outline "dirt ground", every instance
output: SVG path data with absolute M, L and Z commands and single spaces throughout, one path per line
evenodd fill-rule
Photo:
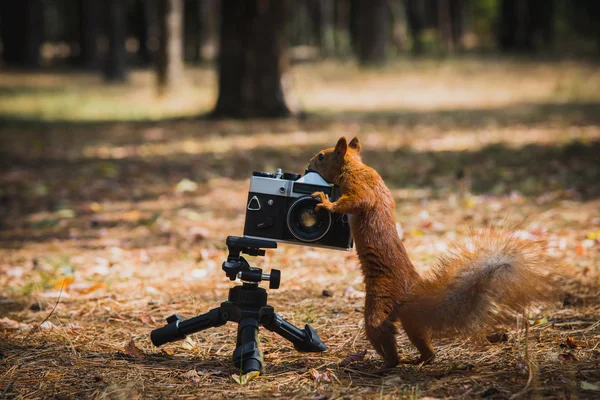
M 295 104 L 307 110 L 306 119 L 279 121 L 209 121 L 193 117 L 209 109 L 214 97 L 213 71 L 202 69 L 188 70 L 189 87 L 179 96 L 156 99 L 149 88 L 150 72 L 137 71 L 129 87 L 104 87 L 96 77 L 87 75 L 0 73 L 0 398 L 36 399 L 131 398 L 487 398 L 600 398 L 600 69 L 589 63 L 480 60 L 423 61 L 393 65 L 381 71 L 360 71 L 351 65 L 325 64 L 296 66 L 291 77 Z M 402 365 L 382 376 L 374 374 L 382 362 L 364 339 L 362 281 L 355 253 L 283 244 L 250 262 L 256 267 L 282 270 L 281 288 L 269 291 L 269 302 L 285 318 L 300 327 L 309 322 L 329 348 L 325 353 L 297 353 L 289 342 L 262 328 L 259 334 L 267 373 L 240 385 L 230 358 L 235 347 L 236 325 L 230 323 L 156 349 L 148 334 L 174 312 L 190 318 L 224 302 L 231 284 L 220 268 L 226 257 L 225 237 L 242 234 L 249 178 L 253 170 L 302 172 L 315 152 L 334 145 L 340 135 L 360 137 L 365 161 L 381 173 L 397 201 L 396 219 L 411 259 L 424 275 L 452 241 L 464 239 L 471 226 L 521 223 L 521 234 L 548 239 L 550 250 L 566 267 L 559 300 L 529 311 L 526 332 L 523 318 L 506 328 L 506 339 L 491 343 L 484 339 L 452 338 L 436 341 L 437 360 L 429 366 Z M 403 333 L 397 337 L 401 359 L 412 360 L 417 353 Z

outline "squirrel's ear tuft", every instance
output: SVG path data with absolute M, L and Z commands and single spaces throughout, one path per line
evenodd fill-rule
M 338 141 L 335 148 L 335 151 L 338 155 L 343 156 L 346 154 L 347 148 L 347 140 L 345 137 L 341 137 Z
M 359 140 L 357 137 L 354 137 L 350 142 L 348 146 L 349 147 L 353 149 L 356 153 L 360 153 L 361 147 Z

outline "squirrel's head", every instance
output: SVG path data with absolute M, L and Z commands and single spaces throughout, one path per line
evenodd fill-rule
M 355 137 L 348 143 L 345 137 L 341 137 L 334 148 L 325 149 L 316 154 L 309 162 L 308 170 L 317 172 L 328 182 L 335 184 L 341 172 L 344 164 L 353 159 L 360 160 L 360 150 L 361 146 L 357 137 Z

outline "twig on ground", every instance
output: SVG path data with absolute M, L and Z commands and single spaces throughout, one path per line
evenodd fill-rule
M 30 336 L 38 330 L 39 330 L 40 326 L 48 320 L 52 315 L 56 309 L 60 301 L 61 296 L 65 285 L 65 282 L 63 282 L 56 302 L 54 306 L 50 312 L 45 318 L 42 322 L 35 327 L 31 329 L 22 342 L 24 343 Z
M 528 379 L 526 384 L 524 388 L 520 391 L 514 394 L 510 398 L 511 400 L 521 396 L 526 393 L 529 389 L 534 377 L 534 369 L 537 369 L 536 365 L 530 358 L 528 345 L 529 333 L 529 324 L 525 314 L 523 314 L 522 319 L 525 325 L 524 350 L 524 360 L 528 367 Z

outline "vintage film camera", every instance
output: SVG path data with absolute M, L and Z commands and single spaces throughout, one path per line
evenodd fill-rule
M 335 202 L 341 195 L 339 187 L 328 183 L 317 173 L 312 171 L 307 171 L 304 176 L 291 173 L 282 173 L 281 168 L 274 173 L 254 171 L 251 177 L 244 230 L 244 237 L 273 240 L 278 242 L 344 250 L 351 249 L 352 243 L 348 215 L 329 212 L 323 209 L 316 211 L 315 207 L 320 201 L 311 197 L 312 193 L 321 191 L 328 195 L 331 201 Z

